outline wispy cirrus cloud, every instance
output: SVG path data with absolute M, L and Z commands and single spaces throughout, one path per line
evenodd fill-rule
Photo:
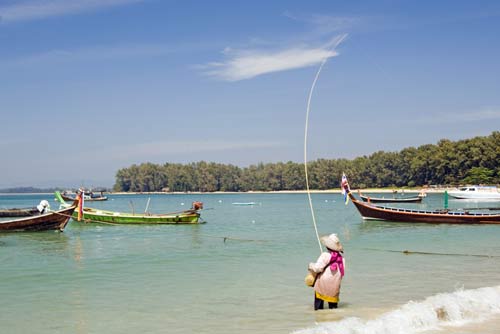
M 314 47 L 308 46 L 295 46 L 273 51 L 256 49 L 248 50 L 235 50 L 228 48 L 223 52 L 227 60 L 220 62 L 213 62 L 199 67 L 208 75 L 226 81 L 236 81 L 248 79 L 264 74 L 301 68 L 315 65 L 320 63 L 324 60 L 339 55 L 335 49 L 348 35 L 343 35 L 335 38 L 329 42 L 323 45 Z
M 344 15 L 344 16 L 335 15 L 313 14 L 308 15 L 300 14 L 296 14 L 289 11 L 285 11 L 282 15 L 292 20 L 300 22 L 305 23 L 313 27 L 313 32 L 317 34 L 326 34 L 339 33 L 345 31 L 352 31 L 356 27 L 361 26 L 366 19 L 361 17 Z
M 25 21 L 41 19 L 52 17 L 91 11 L 109 7 L 141 2 L 146 0 L 30 0 L 28 1 L 18 1 L 6 6 L 0 6 L 0 22 L 4 22 L 6 23 L 20 21 Z

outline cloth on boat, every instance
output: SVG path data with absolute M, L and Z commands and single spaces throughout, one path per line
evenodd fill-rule
M 48 201 L 46 200 L 42 200 L 37 207 L 37 208 L 41 215 L 42 214 L 47 213 L 50 209 L 50 205 Z

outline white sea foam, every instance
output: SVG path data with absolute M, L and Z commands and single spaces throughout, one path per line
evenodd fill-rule
M 500 313 L 500 286 L 467 290 L 458 290 L 454 292 L 437 294 L 419 302 L 411 301 L 397 309 L 383 314 L 372 320 L 365 320 L 355 317 L 350 317 L 340 321 L 319 323 L 315 327 L 296 331 L 295 334 L 326 334 L 330 333 L 335 334 L 411 334 L 433 329 L 438 329 L 449 326 L 462 326 L 469 323 L 480 322 Z

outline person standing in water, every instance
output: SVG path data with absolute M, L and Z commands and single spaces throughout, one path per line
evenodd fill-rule
M 314 298 L 314 310 L 322 309 L 324 306 L 324 302 L 328 302 L 329 309 L 337 308 L 338 306 L 340 292 L 341 282 L 345 272 L 345 261 L 342 255 L 343 251 L 343 247 L 337 235 L 335 233 L 321 238 L 321 243 L 326 247 L 327 251 L 321 254 L 315 263 L 309 263 L 309 270 L 317 274 L 317 278 L 314 284 L 315 297 Z

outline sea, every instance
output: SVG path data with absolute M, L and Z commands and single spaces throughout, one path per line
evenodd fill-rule
M 70 221 L 64 232 L 0 233 L 0 333 L 61 333 L 162 333 L 273 334 L 277 333 L 324 334 L 407 334 L 415 333 L 450 334 L 500 334 L 500 225 L 443 225 L 363 221 L 351 202 L 346 205 L 340 193 L 315 193 L 311 195 L 314 213 L 310 211 L 307 193 L 254 193 L 232 194 L 203 194 L 109 195 L 109 201 L 87 202 L 87 206 L 116 211 L 164 213 L 188 209 L 195 200 L 205 203 L 201 215 L 206 223 L 195 225 L 107 225 Z M 313 221 L 320 235 L 338 233 L 345 250 L 346 273 L 342 283 L 339 309 L 313 311 L 313 289 L 303 284 L 308 264 L 321 255 Z M 52 210 L 59 207 L 52 194 L 0 195 L 0 208 L 36 206 L 43 199 L 49 200 Z M 421 204 L 394 204 L 401 207 L 427 209 L 444 208 L 443 194 L 429 194 Z M 474 208 L 493 204 L 449 199 L 449 208 Z

